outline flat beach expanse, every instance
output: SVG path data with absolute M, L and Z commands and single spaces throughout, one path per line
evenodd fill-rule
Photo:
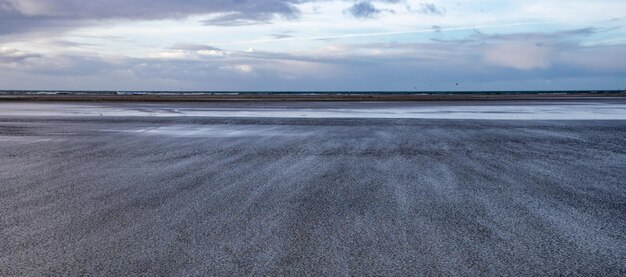
M 357 275 L 599 275 L 624 276 L 626 268 L 626 97 L 555 99 L 504 101 L 356 102 L 225 101 L 221 102 L 0 102 L 0 276 L 29 275 L 202 275 L 209 276 L 238 275 Z

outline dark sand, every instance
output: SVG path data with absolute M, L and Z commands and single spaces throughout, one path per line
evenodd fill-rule
M 626 121 L 528 121 L 403 119 L 254 119 L 115 117 L 38 117 L 0 117 L 0 276 L 27 275 L 198 275 L 205 276 L 228 275 L 387 275 L 626 275 Z

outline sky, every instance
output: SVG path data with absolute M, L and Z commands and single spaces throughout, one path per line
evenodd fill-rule
M 405 0 L 354 1 L 348 0 L 69 0 L 0 0 L 0 90 L 107 90 L 312 91 L 416 91 L 545 90 L 626 89 L 626 0 L 567 1 L 545 0 L 485 0 L 481 1 Z

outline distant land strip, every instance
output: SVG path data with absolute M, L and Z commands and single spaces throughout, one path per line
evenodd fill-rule
M 0 101 L 66 101 L 121 102 L 125 101 L 136 102 L 159 102 L 180 101 L 184 102 L 209 101 L 433 101 L 446 100 L 450 101 L 483 100 L 545 100 L 566 99 L 570 100 L 609 97 L 626 97 L 626 90 L 598 90 L 576 91 L 502 91 L 468 92 L 464 91 L 452 92 L 318 92 L 187 92 L 161 91 L 27 91 L 5 90 L 0 92 Z

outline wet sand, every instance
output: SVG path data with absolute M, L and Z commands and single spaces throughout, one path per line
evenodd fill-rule
M 259 101 L 173 102 L 70 102 L 44 101 L 32 102 L 0 102 L 0 117 L 32 116 L 45 117 L 195 117 L 270 118 L 343 118 L 450 119 L 549 120 L 626 120 L 626 98 L 616 97 L 582 97 L 574 99 L 550 99 L 481 101 L 363 101 Z
M 106 115 L 75 112 L 92 109 L 80 103 L 57 103 L 67 113 L 53 114 L 54 108 L 36 103 L 24 103 L 0 110 L 0 275 L 238 275 L 625 275 L 626 267 L 626 119 L 595 120 L 592 112 L 585 120 L 550 120 L 551 112 L 538 119 L 517 120 L 365 117 L 323 118 L 312 116 L 297 118 L 222 117 L 215 114 L 160 116 L 179 109 L 265 109 L 266 115 L 275 111 L 276 105 L 292 110 L 345 109 L 364 110 L 381 107 L 371 103 L 282 103 L 168 104 L 164 107 L 140 104 L 96 104 L 98 110 L 134 111 L 130 114 Z M 607 113 L 617 115 L 622 101 L 609 100 L 601 105 L 619 105 Z M 420 104 L 385 104 L 384 109 L 414 107 Z M 495 105 L 476 103 L 463 107 Z

